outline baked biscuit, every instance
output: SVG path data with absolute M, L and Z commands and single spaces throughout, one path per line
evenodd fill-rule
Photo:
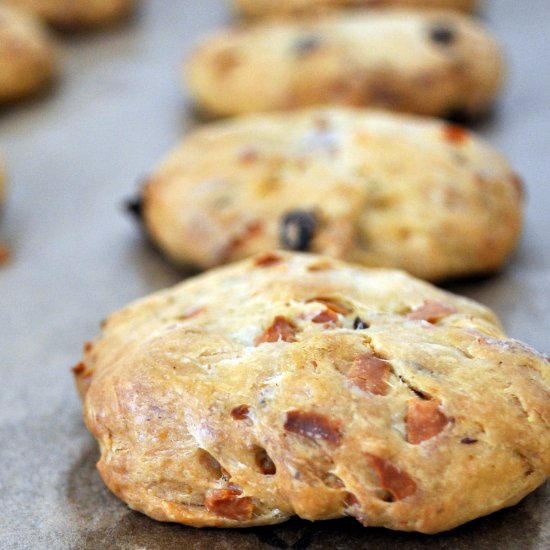
M 137 302 L 108 318 L 99 339 L 86 344 L 84 359 L 74 370 L 83 400 L 85 424 L 100 443 L 99 472 L 110 489 L 131 507 L 156 519 L 197 526 L 241 527 L 282 522 L 294 514 L 311 521 L 352 515 L 367 526 L 435 533 L 513 504 L 542 484 L 550 473 L 550 366 L 546 358 L 518 341 L 506 338 L 492 312 L 474 302 L 442 291 L 398 271 L 370 270 L 318 256 L 274 252 L 211 272 Z
M 140 207 L 147 231 L 160 248 L 177 262 L 207 268 L 276 247 L 323 253 L 369 266 L 398 267 L 430 281 L 497 270 L 515 248 L 522 223 L 521 183 L 506 161 L 482 140 L 460 127 L 432 119 L 352 109 L 324 109 L 300 112 L 252 116 L 211 124 L 189 135 L 156 170 L 145 185 Z
M 381 10 L 298 21 L 275 21 L 223 32 L 210 37 L 192 54 L 186 66 L 187 83 L 200 109 L 215 115 L 232 115 L 253 112 L 288 109 L 325 104 L 362 105 L 427 115 L 446 116 L 458 111 L 467 116 L 474 117 L 485 112 L 494 100 L 503 79 L 504 63 L 498 46 L 484 28 L 473 20 L 457 13 L 441 11 Z
M 128 16 L 135 4 L 135 0 L 3 0 L 10 3 L 33 11 L 58 28 L 73 29 L 106 26 Z
M 437 9 L 449 9 L 463 11 L 473 11 L 477 5 L 477 0 L 234 0 L 235 7 L 246 15 L 255 17 L 277 15 L 291 15 L 310 14 L 314 12 L 323 12 L 335 9 L 350 8 L 378 8 L 386 6 Z
M 0 3 L 0 103 L 16 100 L 33 94 L 44 88 L 52 79 L 55 72 L 56 60 L 56 54 L 54 45 L 47 31 L 37 19 L 19 10 L 10 8 Z

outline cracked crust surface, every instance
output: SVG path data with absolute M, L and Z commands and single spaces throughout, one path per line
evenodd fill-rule
M 82 397 L 85 422 L 101 446 L 98 469 L 109 488 L 132 508 L 157 519 L 197 526 L 237 527 L 276 523 L 295 515 L 311 520 L 353 516 L 366 525 L 434 533 L 516 503 L 550 475 L 550 367 L 547 359 L 524 344 L 506 337 L 492 312 L 477 303 L 442 291 L 398 271 L 371 270 L 314 255 L 274 252 L 213 271 L 129 305 L 106 320 L 100 338 L 85 345 L 84 359 L 74 370 Z
M 303 15 L 315 12 L 323 12 L 336 9 L 347 8 L 365 8 L 396 7 L 438 9 L 449 9 L 470 12 L 477 7 L 477 0 L 233 0 L 235 7 L 246 15 L 256 17 L 278 15 Z
M 257 116 L 212 124 L 189 135 L 150 177 L 144 191 L 142 211 L 148 234 L 174 260 L 205 268 L 250 256 L 254 253 L 279 247 L 317 252 L 375 267 L 397 267 L 429 281 L 497 270 L 515 247 L 521 227 L 522 208 L 521 183 L 504 159 L 479 138 L 460 127 L 429 119 L 361 110 L 334 109 Z
M 244 28 L 230 29 L 210 36 L 192 54 L 185 67 L 187 85 L 200 108 L 209 113 L 226 116 L 254 112 L 289 109 L 319 105 L 344 105 L 367 106 L 434 116 L 446 116 L 457 111 L 472 116 L 485 112 L 500 89 L 504 73 L 504 62 L 498 46 L 485 28 L 470 18 L 448 11 L 377 10 L 370 12 L 331 16 L 296 21 L 271 21 Z
M 45 19 L 50 23 L 59 28 L 72 29 L 91 27 L 98 27 L 108 25 L 128 16 L 135 5 L 135 0 L 3 0 L 8 3 L 34 12 Z
M 36 93 L 48 85 L 54 76 L 56 63 L 56 53 L 54 45 L 47 31 L 37 19 L 22 11 L 0 4 L 0 103 L 18 100 Z

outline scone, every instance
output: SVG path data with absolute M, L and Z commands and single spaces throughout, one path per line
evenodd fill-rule
M 449 11 L 378 10 L 297 21 L 274 21 L 226 31 L 210 36 L 193 52 L 186 65 L 185 76 L 192 96 L 201 110 L 214 115 L 228 115 L 330 104 L 368 106 L 435 116 L 446 116 L 459 112 L 464 116 L 475 117 L 485 112 L 494 100 L 503 80 L 504 64 L 498 45 L 482 26 L 468 17 Z
M 135 4 L 135 0 L 3 0 L 9 3 L 34 11 L 56 27 L 68 29 L 73 29 L 105 26 L 124 18 L 130 13 Z
M 386 6 L 421 8 L 440 8 L 464 11 L 473 11 L 477 5 L 477 0 L 233 0 L 235 7 L 246 15 L 256 17 L 278 15 L 293 15 L 310 14 L 314 12 L 323 12 L 336 9 L 349 8 L 378 8 Z
M 282 522 L 294 514 L 311 521 L 351 515 L 366 525 L 433 534 L 515 503 L 543 483 L 550 473 L 550 366 L 547 359 L 522 343 L 506 337 L 492 312 L 474 302 L 442 291 L 398 271 L 366 269 L 319 256 L 272 252 L 201 276 L 137 302 L 108 318 L 97 341 L 86 343 L 83 361 L 74 369 L 82 398 L 85 423 L 100 444 L 99 472 L 110 489 L 131 507 L 156 519 L 198 526 L 241 527 Z
M 0 3 L 0 103 L 17 100 L 31 95 L 39 91 L 49 84 L 54 75 L 56 66 L 56 54 L 55 47 L 47 31 L 38 20 L 20 10 L 12 9 Z
M 520 181 L 503 158 L 478 137 L 457 126 L 432 119 L 353 109 L 323 109 L 301 112 L 251 116 L 211 124 L 190 134 L 147 180 L 139 207 L 148 234 L 169 257 L 180 263 L 205 268 L 243 258 L 260 251 L 277 248 L 323 253 L 369 266 L 402 268 L 421 278 L 433 280 L 484 273 L 498 269 L 516 246 L 522 222 L 522 190 Z

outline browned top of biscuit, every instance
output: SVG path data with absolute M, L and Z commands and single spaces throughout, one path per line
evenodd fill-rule
M 201 108 L 210 113 L 223 116 L 324 105 L 349 105 L 374 107 L 434 116 L 446 116 L 457 109 L 472 114 L 485 111 L 498 93 L 504 77 L 504 61 L 498 45 L 485 27 L 472 19 L 455 12 L 441 10 L 419 11 L 390 9 L 315 17 L 297 20 L 269 21 L 214 33 L 203 41 L 190 57 L 185 68 L 185 84 Z
M 86 345 L 84 360 L 75 370 L 83 397 L 85 421 L 101 445 L 100 473 L 110 488 L 131 506 L 157 519 L 199 526 L 244 526 L 279 522 L 294 514 L 312 520 L 352 515 L 367 525 L 426 532 L 441 531 L 514 503 L 543 482 L 550 472 L 550 366 L 547 359 L 522 343 L 506 338 L 490 310 L 395 271 L 366 269 L 317 256 L 275 252 L 205 274 L 133 304 L 107 319 L 100 338 Z
M 306 15 L 315 12 L 323 12 L 336 9 L 349 8 L 378 8 L 386 6 L 390 7 L 439 8 L 444 8 L 465 11 L 473 11 L 477 5 L 477 0 L 234 0 L 234 4 L 240 11 L 249 16 L 296 15 Z
M 463 128 L 437 120 L 364 110 L 342 109 L 320 109 L 308 111 L 251 116 L 209 125 L 189 134 L 151 175 L 145 188 L 143 212 L 147 229 L 157 244 L 174 260 L 206 267 L 241 259 L 261 251 L 279 247 L 321 253 L 366 265 L 406 269 L 413 275 L 433 280 L 485 272 L 499 268 L 517 244 L 522 221 L 522 184 L 505 159 L 479 137 Z

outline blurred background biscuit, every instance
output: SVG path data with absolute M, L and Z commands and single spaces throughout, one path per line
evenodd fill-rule
M 352 14 L 303 20 L 260 23 L 249 27 L 223 31 L 207 37 L 189 58 L 185 71 L 186 81 L 192 96 L 200 108 L 209 113 L 223 116 L 262 111 L 281 110 L 328 104 L 367 106 L 434 116 L 446 116 L 459 111 L 472 117 L 486 112 L 499 92 L 504 76 L 504 61 L 498 45 L 485 28 L 471 18 L 449 11 L 378 10 Z

